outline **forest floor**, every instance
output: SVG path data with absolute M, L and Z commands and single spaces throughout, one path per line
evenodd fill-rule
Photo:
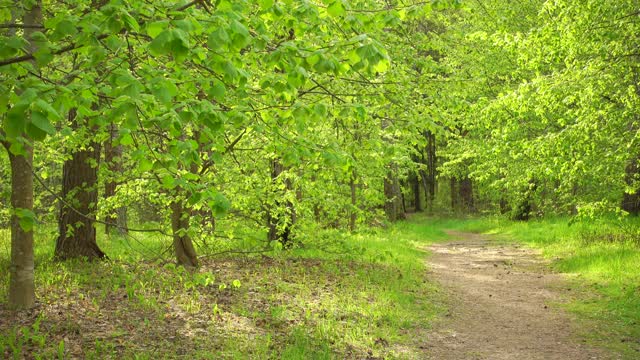
M 564 219 L 524 223 L 484 218 L 462 220 L 415 215 L 388 228 L 363 229 L 353 235 L 333 228 L 307 231 L 296 248 L 286 251 L 276 249 L 255 254 L 234 254 L 226 250 L 250 250 L 265 244 L 251 241 L 249 234 L 233 241 L 220 240 L 201 247 L 201 267 L 192 273 L 174 265 L 171 258 L 153 255 L 165 252 L 170 241 L 153 234 L 136 235 L 135 241 L 100 235 L 98 241 L 111 260 L 91 263 L 83 261 L 55 262 L 52 257 L 56 228 L 40 226 L 36 231 L 36 309 L 13 313 L 6 308 L 8 272 L 0 271 L 0 359 L 31 359 L 297 359 L 465 359 L 639 359 L 640 349 L 640 247 L 635 243 L 610 240 L 594 230 L 612 231 L 601 224 L 571 225 Z M 0 269 L 8 269 L 10 235 L 0 228 Z
M 434 359 L 615 359 L 619 357 L 589 346 L 578 334 L 589 329 L 581 328 L 565 311 L 551 304 L 567 301 L 571 296 L 572 288 L 561 275 L 550 270 L 548 261 L 543 260 L 536 251 L 518 244 L 499 242 L 488 236 L 478 234 L 449 231 L 452 241 L 430 245 L 428 249 L 434 254 L 429 259 L 430 276 L 441 285 L 446 295 L 448 312 L 434 327 L 426 340 L 429 355 Z

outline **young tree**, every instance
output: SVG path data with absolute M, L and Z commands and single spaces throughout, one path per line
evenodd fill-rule
M 33 92 L 17 86 L 13 90 L 20 99 L 9 112 L 3 114 L 3 127 L 0 131 L 0 140 L 8 152 L 11 169 L 11 205 L 12 209 L 11 222 L 11 254 L 9 292 L 9 307 L 16 309 L 26 309 L 35 306 L 34 262 L 33 241 L 33 228 L 35 221 L 35 216 L 33 212 L 33 135 L 39 137 L 43 136 L 40 127 L 50 127 L 46 119 L 42 119 L 41 114 L 35 112 L 31 112 L 31 121 L 25 118 L 29 114 L 25 111 L 33 97 Z M 35 1 L 23 8 L 17 7 L 16 11 L 23 11 L 22 24 L 15 24 L 23 29 L 23 38 L 27 45 L 28 54 L 34 54 L 38 49 L 36 43 L 32 37 L 36 30 L 42 24 L 42 10 L 40 1 Z

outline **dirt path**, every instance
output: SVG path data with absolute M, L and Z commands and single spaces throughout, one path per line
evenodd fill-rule
M 506 245 L 491 241 L 482 235 L 451 232 L 456 241 L 433 245 L 429 248 L 434 254 L 429 260 L 431 276 L 440 283 L 447 295 L 449 312 L 442 321 L 438 322 L 427 339 L 427 352 L 432 359 L 539 359 L 550 360 L 613 359 L 615 358 L 588 346 L 576 336 L 576 325 L 571 323 L 567 315 L 548 303 L 560 300 L 562 291 L 568 291 L 559 275 L 551 273 L 540 258 L 531 250 L 515 244 Z

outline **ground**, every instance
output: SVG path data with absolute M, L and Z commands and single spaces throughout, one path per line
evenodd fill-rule
M 563 301 L 572 289 L 559 274 L 550 272 L 548 265 L 531 249 L 515 244 L 498 243 L 483 235 L 455 232 L 450 232 L 455 241 L 431 245 L 428 249 L 435 254 L 429 259 L 430 275 L 441 285 L 447 296 L 449 310 L 444 319 L 438 322 L 426 339 L 428 355 L 434 359 L 559 359 L 612 359 L 616 357 L 588 345 L 576 335 L 579 329 L 569 315 L 553 304 Z
M 136 243 L 114 238 L 98 239 L 112 260 L 92 263 L 81 261 L 56 262 L 52 258 L 52 231 L 36 233 L 36 281 L 38 301 L 36 309 L 16 313 L 6 309 L 7 272 L 0 273 L 0 358 L 26 359 L 75 358 L 100 359 L 389 359 L 640 359 L 640 343 L 637 270 L 640 265 L 640 252 L 635 245 L 580 240 L 576 227 L 552 223 L 507 223 L 504 227 L 522 229 L 517 233 L 494 237 L 443 230 L 486 231 L 496 226 L 489 220 L 474 221 L 415 217 L 387 228 L 375 228 L 351 234 L 336 230 L 317 231 L 290 251 L 267 251 L 257 254 L 208 253 L 202 248 L 201 267 L 192 273 L 174 265 L 171 259 L 151 256 L 166 249 L 167 241 L 150 235 Z M 9 236 L 0 230 L 0 268 L 8 268 Z M 545 251 L 543 259 L 534 247 Z

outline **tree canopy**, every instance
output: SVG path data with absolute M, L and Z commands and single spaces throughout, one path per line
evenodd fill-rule
M 212 243 L 228 245 L 238 241 L 285 248 L 302 245 L 317 228 L 361 229 L 400 219 L 410 210 L 505 213 L 517 219 L 556 214 L 599 216 L 610 212 L 637 215 L 640 208 L 639 186 L 640 68 L 638 7 L 636 1 L 531 1 L 515 5 L 504 1 L 261 0 L 65 1 L 50 0 L 0 1 L 0 140 L 7 150 L 0 158 L 1 187 L 0 225 L 12 225 L 12 279 L 33 279 L 33 257 L 29 237 L 34 227 L 57 222 L 56 258 L 107 258 L 96 240 L 97 223 L 131 234 L 140 231 L 171 237 L 177 262 L 188 267 L 198 266 L 197 251 Z M 33 306 L 33 285 L 11 300 L 16 308 Z

